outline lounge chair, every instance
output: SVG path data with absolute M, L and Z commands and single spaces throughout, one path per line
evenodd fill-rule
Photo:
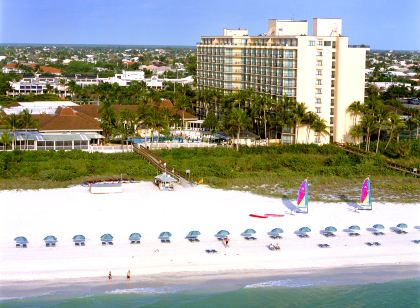
M 24 248 L 27 248 L 27 244 L 22 244 L 23 249 Z
M 51 243 L 51 246 L 54 247 L 56 246 L 56 243 Z
M 75 246 L 80 246 L 80 243 L 79 242 L 75 242 Z
M 373 242 L 374 245 L 377 246 L 381 246 L 381 243 L 377 242 Z
M 80 244 L 81 246 L 85 246 L 85 242 L 81 242 Z
M 420 240 L 413 240 L 412 242 L 416 244 L 419 244 L 420 242 Z
M 46 243 L 46 247 L 50 247 L 51 244 L 50 243 Z
M 379 232 L 377 231 L 373 233 L 375 236 L 379 236 L 386 235 L 382 232 Z
M 113 242 L 109 241 L 111 242 L 108 242 L 108 245 L 113 245 Z
M 20 244 L 17 243 L 16 246 L 16 248 L 20 248 Z
M 348 236 L 357 236 L 355 237 L 360 236 L 360 234 L 356 232 L 352 232 L 348 234 L 350 235 Z
M 170 239 L 168 238 L 162 238 L 161 241 L 163 243 L 170 243 Z
M 330 248 L 330 245 L 328 244 L 318 244 L 318 247 L 323 248 Z
M 131 244 L 135 244 L 137 242 L 135 241 L 131 241 Z
M 256 240 L 257 238 L 253 236 L 245 236 L 244 238 L 247 240 Z
M 207 253 L 212 254 L 217 253 L 217 250 L 213 249 L 209 249 L 205 250 L 206 252 Z
M 305 233 L 301 234 L 298 234 L 298 237 L 303 238 L 309 238 L 309 235 Z
M 271 235 L 269 236 L 273 239 L 281 239 L 283 238 L 279 235 Z

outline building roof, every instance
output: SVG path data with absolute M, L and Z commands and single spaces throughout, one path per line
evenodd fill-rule
M 40 66 L 40 71 L 44 73 L 57 74 L 61 74 L 61 69 L 49 66 Z
M 87 131 L 102 131 L 98 121 L 95 119 L 81 112 L 79 112 L 69 107 L 59 107 L 54 115 L 48 115 L 44 114 L 38 115 L 34 115 L 33 118 L 38 121 L 39 131 Z

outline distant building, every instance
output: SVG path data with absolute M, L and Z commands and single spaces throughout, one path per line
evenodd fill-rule
M 252 88 L 256 93 L 267 94 L 276 97 L 286 96 L 305 103 L 308 111 L 313 111 L 327 122 L 330 136 L 317 137 L 312 131 L 309 139 L 310 143 L 346 142 L 350 140 L 348 134 L 353 122 L 346 109 L 354 101 L 364 101 L 366 47 L 349 45 L 349 38 L 342 34 L 342 19 L 334 19 L 314 18 L 313 23 L 313 35 L 308 34 L 308 22 L 304 20 L 280 20 L 272 19 L 268 21 L 268 32 L 264 35 L 250 36 L 247 29 L 224 29 L 223 35 L 213 36 L 202 36 L 197 46 L 197 84 L 199 89 L 212 88 L 220 89 L 226 93 Z M 306 142 L 306 127 L 299 128 L 297 143 Z M 292 143 L 295 133 L 284 135 L 283 143 Z M 198 103 L 197 112 L 201 117 L 205 116 L 204 107 Z

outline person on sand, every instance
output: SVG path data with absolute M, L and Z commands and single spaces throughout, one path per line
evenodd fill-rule
M 276 250 L 280 250 L 280 247 L 278 243 L 276 243 L 275 248 Z
M 128 270 L 127 275 L 127 280 L 130 280 L 131 278 L 131 272 L 132 271 Z
M 109 271 L 108 278 L 110 280 L 112 280 L 112 275 L 111 271 Z
M 230 238 L 226 237 L 226 247 L 229 247 L 229 239 Z

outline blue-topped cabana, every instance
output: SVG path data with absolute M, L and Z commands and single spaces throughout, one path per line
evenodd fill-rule
M 46 247 L 55 247 L 57 242 L 58 241 L 56 237 L 52 235 L 49 235 L 45 237 L 44 240 Z
M 27 248 L 28 240 L 27 241 L 26 237 L 22 236 L 19 236 L 14 239 L 16 243 L 16 247 L 19 248 Z
M 102 243 L 102 245 L 113 245 L 113 236 L 110 234 L 103 234 L 100 239 Z

